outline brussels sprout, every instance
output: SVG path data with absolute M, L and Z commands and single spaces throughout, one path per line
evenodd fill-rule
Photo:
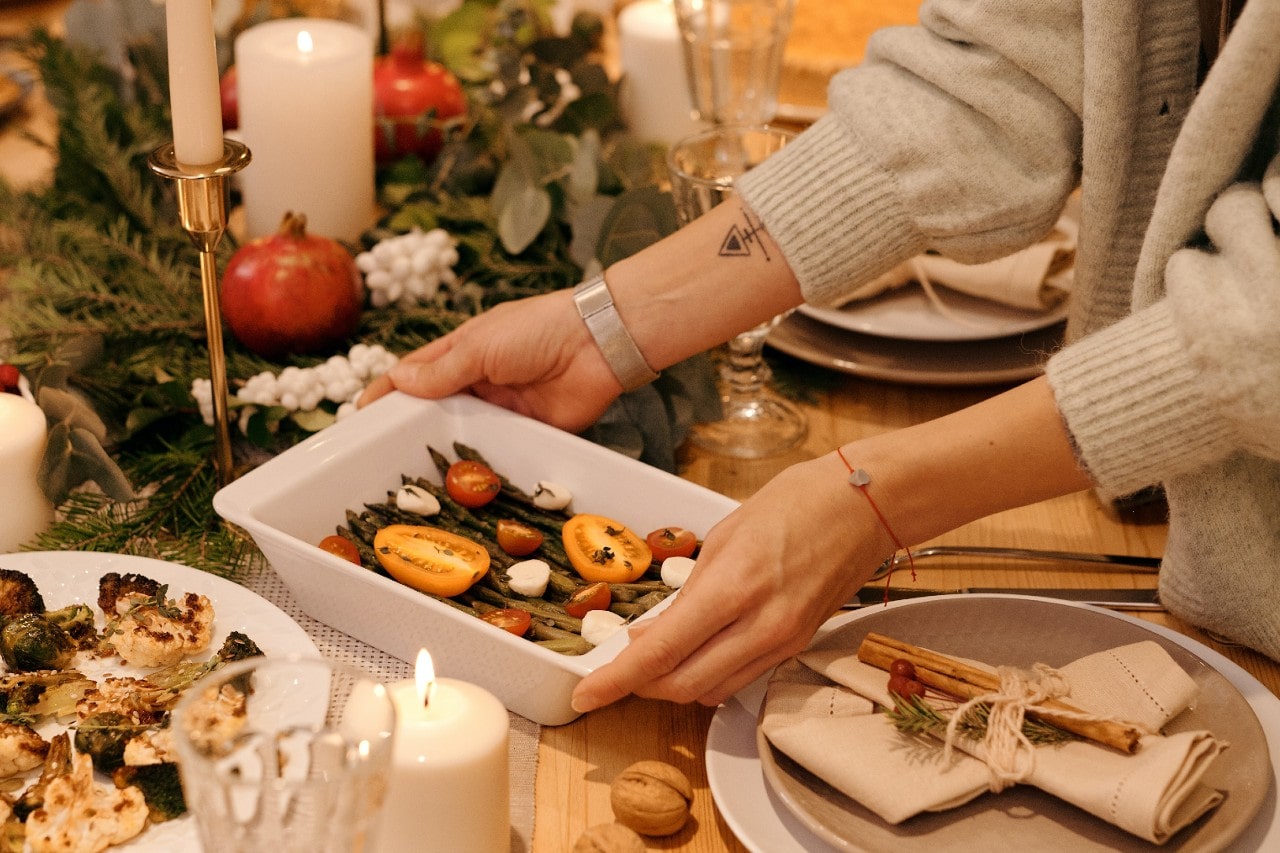
M 89 650 L 96 647 L 99 639 L 93 610 L 88 604 L 73 604 L 66 607 L 44 613 L 47 619 L 65 630 L 79 650 Z
M 41 670 L 61 670 L 70 664 L 76 651 L 75 643 L 64 629 L 39 614 L 26 614 L 7 621 L 0 630 L 0 655 L 11 669 L 26 672 Z

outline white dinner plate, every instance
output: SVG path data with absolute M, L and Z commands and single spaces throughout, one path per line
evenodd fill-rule
M 979 386 L 1021 382 L 1038 376 L 1050 354 L 1061 345 L 1064 327 L 1061 323 L 1021 335 L 988 340 L 931 342 L 878 337 L 846 331 L 794 312 L 771 331 L 766 343 L 787 355 L 830 369 L 865 378 L 925 386 Z
M 944 342 L 987 340 L 1018 335 L 1051 326 L 1065 319 L 1068 311 L 1067 299 L 1048 311 L 1031 311 L 972 296 L 941 286 L 933 287 L 937 302 L 933 301 L 918 283 L 911 282 L 868 299 L 854 301 L 840 307 L 832 308 L 803 305 L 797 311 L 811 318 L 843 330 L 869 335 L 903 340 Z
M 91 552 L 29 552 L 0 555 L 0 568 L 23 572 L 35 581 L 49 610 L 76 603 L 87 603 L 97 611 L 98 579 L 107 572 L 137 573 L 168 585 L 170 599 L 190 591 L 207 596 L 215 609 L 214 633 L 209 648 L 195 659 L 204 659 L 216 652 L 231 631 L 240 631 L 255 641 L 267 655 L 320 656 L 317 647 L 297 623 L 265 599 L 234 582 L 183 565 L 142 557 Z M 200 850 L 194 819 L 189 815 L 175 820 L 147 827 L 137 838 L 111 849 L 132 853 L 167 853 Z M 118 659 L 86 659 L 80 655 L 76 667 L 91 679 L 108 672 L 120 675 L 139 675 L 145 670 L 120 665 Z M 41 728 L 46 739 L 59 729 Z
M 807 828 L 765 781 L 757 745 L 758 712 L 764 695 L 767 675 L 724 705 L 714 717 L 708 733 L 706 764 L 712 796 L 729 826 L 746 847 L 756 853 L 820 853 L 839 850 Z M 1274 769 L 1280 765 L 1280 700 L 1236 664 L 1189 638 L 1169 629 L 1123 614 L 1078 604 L 1017 596 L 987 596 L 963 595 L 906 601 L 838 617 L 826 624 L 818 639 L 855 621 L 900 608 L 956 600 L 972 602 L 982 599 L 1012 598 L 1019 601 L 1040 601 L 1064 608 L 1078 608 L 1119 621 L 1115 628 L 1148 632 L 1159 642 L 1171 643 L 1199 659 L 1237 690 L 1252 710 L 1265 735 L 1267 750 L 1272 769 L 1267 789 L 1254 818 L 1229 846 L 1232 851 L 1258 851 L 1280 849 L 1280 817 L 1278 813 Z M 916 839 L 906 833 L 892 849 L 911 849 Z M 1180 849 L 1178 837 L 1165 849 Z M 1081 821 L 1096 820 L 1082 813 Z

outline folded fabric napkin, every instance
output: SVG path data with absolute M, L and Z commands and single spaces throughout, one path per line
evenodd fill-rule
M 1023 781 L 1158 845 L 1223 801 L 1223 794 L 1199 782 L 1210 765 L 1227 744 L 1204 730 L 1162 735 L 1157 730 L 1192 704 L 1198 691 L 1194 682 L 1157 643 L 1146 641 L 1087 656 L 1059 669 L 1072 688 L 1063 701 L 1091 714 L 1121 719 L 1151 733 L 1142 736 L 1135 754 L 1128 754 L 1082 739 L 1034 748 L 1031 769 Z M 774 747 L 890 824 L 896 824 L 919 813 L 955 808 L 987 792 L 993 782 L 982 742 L 960 738 L 949 760 L 937 738 L 901 733 L 881 709 L 892 705 L 887 672 L 863 663 L 849 650 L 808 651 L 778 667 L 770 683 L 761 715 L 761 730 Z M 994 667 L 968 662 L 995 674 Z
M 918 255 L 865 284 L 846 297 L 843 304 L 876 296 L 914 281 L 919 282 L 941 311 L 946 312 L 946 304 L 932 291 L 935 285 L 983 299 L 1030 311 L 1045 311 L 1054 308 L 1070 294 L 1072 288 L 1078 220 L 1074 206 L 1069 205 L 1050 234 L 1038 243 L 1000 259 L 980 264 L 964 264 L 933 253 Z

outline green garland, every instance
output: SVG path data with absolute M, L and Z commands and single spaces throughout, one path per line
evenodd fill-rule
M 145 158 L 170 136 L 163 54 L 153 37 L 129 43 L 130 82 L 85 47 L 36 31 L 21 47 L 36 65 L 59 117 L 55 175 L 49 187 L 25 192 L 0 183 L 0 268 L 8 272 L 0 322 L 12 335 L 0 344 L 0 358 L 16 364 L 30 380 L 51 427 L 42 477 L 59 510 L 59 521 L 27 547 L 40 550 L 81 549 L 153 556 L 228 575 L 244 565 L 255 549 L 213 515 L 213 431 L 203 423 L 189 389 L 208 369 L 197 254 L 178 222 L 172 185 L 151 174 Z M 462 320 L 498 302 L 573 285 L 590 262 L 608 264 L 658 239 L 676 226 L 669 198 L 654 187 L 659 153 L 635 143 L 617 126 L 613 86 L 591 57 L 599 29 L 583 18 L 568 37 L 550 37 L 537 26 L 536 2 L 471 0 L 428 32 L 457 50 L 473 109 L 465 127 L 456 128 L 435 164 L 406 161 L 378 175 L 381 198 L 391 212 L 362 243 L 416 227 L 444 227 L 458 242 L 465 297 L 410 309 L 367 310 L 358 339 L 402 354 L 456 327 Z M 711 379 L 704 359 L 677 368 L 637 400 L 624 397 L 591 436 L 669 468 L 691 418 L 706 412 Z M 266 414 L 280 430 L 254 429 L 237 443 L 238 460 L 276 453 L 306 436 L 305 421 Z M 570 68 L 582 96 L 551 121 L 525 119 L 531 99 L 555 99 L 553 67 Z M 228 373 L 233 385 L 261 371 L 317 364 L 323 357 L 265 361 L 227 340 Z M 512 198 L 546 197 L 534 210 L 506 209 Z M 228 238 L 219 249 L 221 269 L 236 247 Z

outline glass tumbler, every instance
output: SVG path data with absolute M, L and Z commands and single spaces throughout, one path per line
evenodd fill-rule
M 377 849 L 376 829 L 380 824 L 395 729 L 395 707 L 384 686 L 357 670 L 319 658 L 259 657 L 233 663 L 202 678 L 180 701 L 171 721 L 185 796 L 198 827 L 203 849 L 220 853 L 349 853 Z

